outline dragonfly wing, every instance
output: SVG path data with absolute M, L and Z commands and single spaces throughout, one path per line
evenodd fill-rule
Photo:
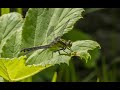
M 48 29 L 47 38 L 48 36 L 47 41 L 48 44 L 52 44 L 53 41 L 54 43 L 58 41 L 58 37 L 61 38 L 63 36 L 64 32 L 65 28 L 66 29 L 69 22 L 69 19 L 68 21 L 64 23 L 60 26 L 56 28 L 54 27 L 56 26 L 51 26 L 49 30 Z M 56 41 L 55 42 L 55 40 L 56 40 Z

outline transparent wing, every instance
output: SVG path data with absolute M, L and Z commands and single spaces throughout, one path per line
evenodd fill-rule
M 66 29 L 68 24 L 70 20 L 68 20 L 68 21 L 59 26 L 54 27 L 56 26 L 51 26 L 49 30 L 48 29 L 47 38 L 47 44 L 49 44 L 53 42 L 55 42 L 55 39 L 57 43 L 58 39 L 57 41 L 56 38 L 60 39 L 63 35 L 64 33 L 65 28 Z M 59 37 L 60 38 L 58 38 L 58 37 Z
M 60 20 L 57 22 L 56 23 L 58 24 L 54 24 L 57 26 L 51 26 L 48 31 L 46 41 L 47 39 L 47 44 L 49 44 L 53 41 L 58 37 L 62 37 L 63 35 L 69 31 L 70 28 L 70 31 L 73 26 L 71 26 L 71 22 L 72 23 L 74 22 L 71 20 L 75 20 L 78 16 L 73 16 L 75 17 L 64 19 L 66 20 Z

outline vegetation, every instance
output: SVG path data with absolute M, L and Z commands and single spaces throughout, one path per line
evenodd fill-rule
M 117 38 L 118 34 L 116 34 L 117 26 L 118 22 L 117 21 L 118 13 L 114 13 L 116 9 L 111 9 L 111 13 L 110 9 L 98 8 L 85 8 L 87 9 L 79 8 L 28 8 L 30 9 L 24 8 L 15 8 L 17 9 L 9 8 L 1 8 L 0 27 L 0 70 L 1 82 L 59 82 L 96 82 L 119 81 L 118 65 L 119 61 L 119 57 L 116 55 L 119 50 L 115 45 Z M 111 43 L 109 44 L 106 43 L 111 39 Z M 115 30 L 111 33 L 110 29 L 114 29 Z M 39 46 L 41 49 L 34 49 Z M 61 37 L 57 42 L 57 38 Z M 108 12 L 112 14 L 107 15 Z M 98 19 L 102 20 L 100 23 Z M 72 41 L 72 46 L 70 41 L 70 40 Z M 114 17 L 112 19 L 109 17 Z M 109 47 L 104 46 L 108 45 Z M 108 41 L 104 40 L 108 39 Z M 20 51 L 23 50 L 23 52 Z

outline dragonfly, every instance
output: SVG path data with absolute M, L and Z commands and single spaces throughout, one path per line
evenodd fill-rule
M 63 31 L 66 27 L 69 21 L 69 20 L 64 24 L 63 28 L 60 28 L 63 30 L 59 30 L 62 32 L 62 35 L 61 36 L 57 36 L 50 44 L 41 46 L 37 46 L 29 48 L 25 48 L 20 51 L 21 52 L 28 52 L 26 54 L 30 52 L 35 51 L 41 49 L 45 49 L 45 50 L 49 48 L 51 50 L 55 52 L 59 51 L 57 52 L 61 55 L 60 51 L 62 50 L 66 53 L 69 54 L 64 50 L 66 49 L 70 50 L 72 52 L 71 48 L 72 44 L 72 41 L 70 40 L 66 41 L 63 39 L 61 39 L 61 38 L 63 34 Z

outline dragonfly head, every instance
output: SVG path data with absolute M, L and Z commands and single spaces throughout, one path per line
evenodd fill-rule
M 29 51 L 29 49 L 23 49 L 19 52 L 25 52 Z
M 24 54 L 29 50 L 23 49 L 18 53 L 18 56 L 26 55 Z

